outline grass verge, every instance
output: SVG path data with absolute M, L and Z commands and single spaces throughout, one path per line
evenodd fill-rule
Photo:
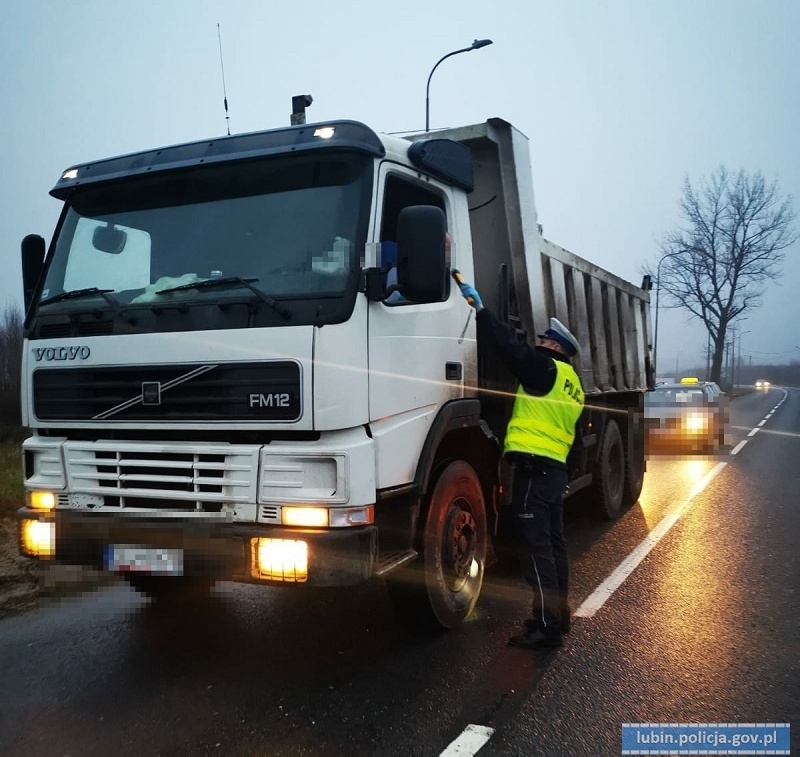
M 38 563 L 20 556 L 18 550 L 15 511 L 23 504 L 24 493 L 21 452 L 21 445 L 17 442 L 0 442 L 0 615 L 34 606 L 39 596 L 40 570 Z
M 21 443 L 17 441 L 0 441 L 0 617 L 36 607 L 41 597 L 66 596 L 107 581 L 114 580 L 112 576 L 76 566 L 42 563 L 19 555 L 16 521 L 16 512 L 24 501 L 24 491 L 21 449 Z

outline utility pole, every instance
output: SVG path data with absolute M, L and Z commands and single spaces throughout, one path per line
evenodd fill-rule
M 724 363 L 725 383 L 730 384 L 730 363 L 731 341 L 726 340 L 724 347 Z
M 751 333 L 751 331 L 743 331 L 738 334 L 738 339 L 739 343 L 738 348 L 738 360 L 737 373 L 739 382 L 742 383 L 741 373 L 742 367 L 741 354 L 742 344 L 741 346 L 742 336 L 745 334 Z

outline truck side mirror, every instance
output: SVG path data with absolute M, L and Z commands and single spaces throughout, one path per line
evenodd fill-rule
M 398 287 L 403 296 L 414 302 L 438 302 L 444 300 L 447 292 L 448 278 L 447 272 L 448 264 L 445 249 L 446 222 L 444 212 L 436 206 L 420 205 L 405 208 L 399 213 L 397 232 L 398 255 L 397 260 L 397 275 Z
M 21 252 L 24 302 L 26 311 L 28 310 L 32 301 L 43 267 L 45 252 L 45 240 L 39 235 L 31 234 L 23 238 L 21 245 Z

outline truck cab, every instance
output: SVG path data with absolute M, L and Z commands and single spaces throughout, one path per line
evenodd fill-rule
M 500 443 L 508 413 L 510 380 L 476 341 L 474 317 L 449 277 L 454 267 L 486 293 L 486 303 L 522 333 L 532 334 L 548 312 L 573 325 L 586 347 L 582 378 L 595 393 L 612 392 L 633 423 L 646 383 L 646 292 L 547 248 L 536 221 L 525 138 L 498 119 L 462 130 L 399 139 L 350 121 L 309 124 L 174 146 L 69 167 L 50 192 L 65 205 L 46 256 L 42 237 L 25 237 L 22 250 L 26 308 L 22 420 L 34 432 L 24 445 L 27 504 L 19 513 L 21 551 L 28 556 L 93 566 L 124 575 L 140 591 L 169 595 L 224 579 L 283 586 L 347 585 L 385 575 L 404 606 L 421 607 L 445 628 L 459 624 L 478 601 L 492 523 L 502 505 Z M 609 332 L 579 320 L 612 301 L 616 323 Z M 592 484 L 592 451 L 578 472 L 579 486 Z M 620 464 L 636 473 L 636 452 L 621 453 Z M 559 269 L 574 283 L 565 288 L 551 274 Z M 603 279 L 594 295 L 590 276 Z M 605 364 L 616 357 L 613 376 Z

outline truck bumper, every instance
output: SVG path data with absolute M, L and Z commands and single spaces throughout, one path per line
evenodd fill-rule
M 109 545 L 132 545 L 159 549 L 182 550 L 182 575 L 242 582 L 281 585 L 288 583 L 315 586 L 341 586 L 362 583 L 373 575 L 377 554 L 377 529 L 373 526 L 332 530 L 298 529 L 232 522 L 190 522 L 173 519 L 138 517 L 123 521 L 119 517 L 95 513 L 58 512 L 45 514 L 38 510 L 23 507 L 17 513 L 19 529 L 25 520 L 55 523 L 55 550 L 47 557 L 61 563 L 81 565 L 108 570 Z M 303 579 L 279 580 L 261 577 L 254 568 L 257 548 L 253 539 L 301 540 L 307 544 L 308 562 L 307 576 Z M 21 554 L 32 556 L 24 551 L 20 537 Z

